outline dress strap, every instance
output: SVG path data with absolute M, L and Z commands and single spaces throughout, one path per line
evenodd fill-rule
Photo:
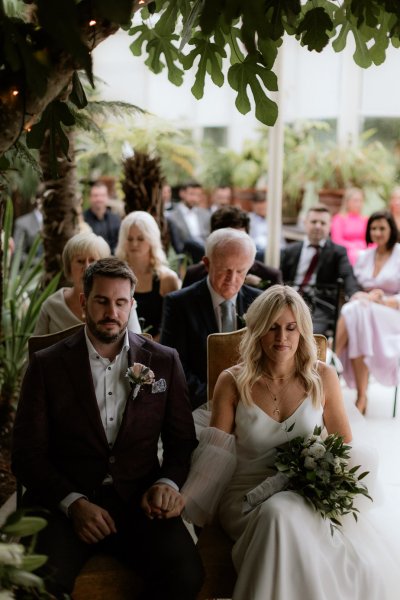
M 223 372 L 226 372 L 230 374 L 234 380 L 236 384 L 236 377 L 232 370 L 232 368 L 226 368 L 228 369 L 224 369 Z

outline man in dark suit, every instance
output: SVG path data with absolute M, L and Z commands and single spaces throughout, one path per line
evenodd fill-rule
M 111 211 L 108 205 L 109 199 L 108 189 L 105 183 L 97 182 L 91 187 L 89 200 L 90 206 L 83 214 L 85 222 L 89 225 L 95 234 L 99 235 L 105 239 L 109 245 L 112 253 L 114 253 L 117 244 L 120 225 L 120 217 Z
M 26 488 L 23 505 L 48 508 L 48 524 L 39 537 L 38 550 L 48 555 L 49 590 L 58 598 L 71 593 L 75 579 L 83 565 L 94 551 L 106 551 L 130 561 L 143 575 L 147 583 L 144 598 L 195 599 L 202 582 L 202 566 L 191 537 L 179 516 L 183 508 L 183 500 L 179 491 L 188 473 L 191 453 L 197 444 L 184 375 L 176 352 L 128 331 L 127 327 L 136 278 L 125 262 L 112 257 L 92 263 L 85 272 L 81 303 L 86 316 L 86 327 L 65 340 L 34 354 L 25 377 L 15 423 L 13 449 L 13 469 Z M 138 378 L 132 385 L 126 375 L 129 366 L 134 366 Z M 156 451 L 160 434 L 163 442 L 163 458 L 161 466 Z M 154 373 L 142 371 L 144 365 Z
M 243 284 L 247 273 L 254 260 L 256 251 L 255 244 L 245 232 L 230 228 L 216 230 L 207 238 L 204 262 L 208 272 L 208 277 L 181 290 L 167 294 L 164 298 L 163 316 L 161 332 L 161 343 L 177 349 L 184 368 L 192 407 L 196 408 L 207 400 L 207 338 L 209 334 L 221 331 L 229 331 L 241 328 L 244 324 L 242 317 L 251 303 L 261 292 L 256 289 Z
M 308 286 L 318 285 L 335 284 L 338 278 L 342 278 L 345 296 L 349 297 L 360 289 L 348 259 L 346 250 L 343 246 L 333 243 L 329 238 L 331 219 L 330 213 L 327 207 L 322 205 L 317 205 L 310 208 L 307 212 L 304 225 L 306 234 L 305 242 L 298 242 L 287 245 L 282 252 L 280 265 L 285 283 L 294 284 L 307 298 Z M 313 315 L 314 333 L 326 333 L 332 323 L 332 309 L 328 307 L 334 303 L 335 290 L 325 290 L 321 286 L 321 290 L 316 290 L 312 303 L 314 306 Z
M 249 234 L 250 220 L 248 213 L 236 206 L 227 205 L 219 208 L 212 214 L 210 223 L 212 232 L 222 228 L 228 227 L 244 231 Z M 282 283 L 282 275 L 280 270 L 266 265 L 262 262 L 255 260 L 251 266 L 246 277 L 245 282 L 247 284 L 260 289 L 265 289 L 273 285 Z M 187 268 L 183 282 L 182 287 L 186 287 L 197 281 L 199 281 L 207 276 L 207 271 L 204 263 L 202 261 L 196 264 L 191 265 Z

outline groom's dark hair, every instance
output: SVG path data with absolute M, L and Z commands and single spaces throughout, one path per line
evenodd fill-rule
M 87 299 L 93 287 L 93 282 L 95 277 L 122 278 L 130 281 L 131 291 L 131 295 L 133 296 L 137 279 L 132 270 L 126 262 L 115 257 L 107 257 L 94 262 L 89 265 L 84 273 L 83 282 L 84 295 Z

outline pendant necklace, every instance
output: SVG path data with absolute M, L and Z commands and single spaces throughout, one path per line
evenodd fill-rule
M 280 407 L 281 401 L 277 399 L 277 394 L 273 393 L 268 383 L 268 381 L 265 381 L 265 382 L 267 389 L 271 396 L 273 400 L 273 406 L 272 415 L 277 417 L 279 420 L 281 414 Z M 280 379 L 288 379 L 287 383 L 283 386 L 279 392 L 280 397 L 281 396 L 288 386 L 292 378 L 293 374 L 293 372 L 289 377 L 281 378 L 276 378 L 277 380 Z

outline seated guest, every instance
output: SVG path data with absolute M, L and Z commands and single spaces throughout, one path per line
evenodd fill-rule
M 161 334 L 161 343 L 177 349 L 185 371 L 192 407 L 196 408 L 206 401 L 207 373 L 207 338 L 209 334 L 221 331 L 232 331 L 243 327 L 242 316 L 260 291 L 243 284 L 247 273 L 253 263 L 256 251 L 254 243 L 246 233 L 233 229 L 227 228 L 214 231 L 207 239 L 204 263 L 208 272 L 208 277 L 188 287 L 165 296 Z
M 90 206 L 84 213 L 84 218 L 94 233 L 103 237 L 109 245 L 113 254 L 117 243 L 120 224 L 120 217 L 112 212 L 108 206 L 109 201 L 108 188 L 103 182 L 97 182 L 91 187 L 89 200 Z
M 132 304 L 136 278 L 126 263 L 112 256 L 92 263 L 85 271 L 81 306 L 87 316 L 85 328 L 54 345 L 33 355 L 24 379 L 15 422 L 13 442 L 13 469 L 26 489 L 22 502 L 31 511 L 45 508 L 46 527 L 38 533 L 37 550 L 49 558 L 42 572 L 51 599 L 70 598 L 76 576 L 90 557 L 97 553 L 110 554 L 133 570 L 138 570 L 144 578 L 143 599 L 195 600 L 202 583 L 203 568 L 192 538 L 180 517 L 184 504 L 180 491 L 189 471 L 191 454 L 197 444 L 184 375 L 176 352 L 126 330 Z M 131 384 L 125 374 L 133 369 L 134 363 L 147 368 L 147 384 Z M 158 460 L 158 442 L 160 435 L 163 443 L 163 461 Z
M 141 325 L 142 331 L 150 333 L 157 342 L 159 338 L 162 314 L 163 298 L 167 293 L 177 290 L 181 287 L 181 283 L 175 272 L 168 268 L 166 255 L 162 248 L 160 231 L 157 222 L 149 213 L 142 211 L 135 211 L 130 213 L 122 220 L 116 252 L 117 257 L 126 261 L 135 273 L 138 279 L 135 291 L 135 299 L 137 303 L 137 312 Z
M 249 218 L 248 213 L 236 206 L 223 206 L 213 213 L 210 220 L 211 232 L 228 227 L 241 230 L 249 234 Z M 245 283 L 254 287 L 266 288 L 273 284 L 282 283 L 282 275 L 280 270 L 267 266 L 261 261 L 255 260 L 253 264 L 250 268 L 246 277 Z M 204 262 L 188 266 L 183 282 L 182 287 L 186 287 L 195 282 L 200 280 L 208 274 Z
M 219 209 L 223 207 L 230 206 L 232 203 L 232 188 L 227 185 L 219 185 L 212 191 L 211 198 L 211 203 L 210 210 L 212 214 Z
M 281 255 L 281 268 L 284 281 L 296 286 L 303 295 L 307 296 L 307 286 L 314 285 L 335 284 L 340 277 L 343 281 L 345 295 L 349 297 L 360 289 L 348 259 L 347 253 L 344 247 L 332 242 L 329 238 L 331 219 L 330 213 L 327 207 L 323 205 L 316 205 L 307 211 L 304 223 L 306 238 L 303 242 L 291 243 L 284 248 Z M 329 290 L 317 289 L 313 298 L 314 308 L 312 317 L 314 328 L 314 333 L 326 334 L 332 324 L 332 311 L 329 307 L 334 301 L 335 292 Z
M 203 249 L 205 240 L 209 233 L 209 226 L 210 216 L 209 211 L 200 206 L 203 194 L 200 184 L 193 182 L 189 182 L 181 187 L 179 194 L 181 201 L 175 205 L 173 209 L 166 214 L 171 241 L 175 252 L 180 253 L 185 252 L 185 246 L 190 249 L 191 243 Z M 205 253 L 202 251 L 201 255 Z
M 342 210 L 332 218 L 331 229 L 331 238 L 333 242 L 345 247 L 347 251 L 350 263 L 354 265 L 360 251 L 366 248 L 365 236 L 368 217 L 361 215 L 364 201 L 364 196 L 362 190 L 356 187 L 346 189 L 344 196 Z
M 110 256 L 110 249 L 106 241 L 100 236 L 90 232 L 88 233 L 79 233 L 68 240 L 63 251 L 62 257 L 64 276 L 72 283 L 72 287 L 63 287 L 59 289 L 45 300 L 41 308 L 33 335 L 42 335 L 57 332 L 83 322 L 84 318 L 80 298 L 83 291 L 83 277 L 86 267 L 90 264 L 102 258 Z M 141 332 L 135 308 L 133 308 L 130 316 L 129 327 L 132 331 Z
M 377 211 L 368 218 L 366 242 L 376 244 L 375 248 L 369 248 L 360 254 L 354 268 L 355 275 L 364 290 L 354 294 L 349 302 L 343 306 L 337 328 L 336 349 L 344 368 L 343 375 L 348 386 L 357 388 L 357 407 L 364 414 L 367 406 L 367 392 L 369 373 L 371 372 L 376 380 L 383 385 L 396 386 L 399 382 L 400 336 L 400 246 L 397 242 L 398 231 L 393 217 L 388 211 Z
M 253 197 L 251 203 L 251 211 L 249 212 L 250 222 L 250 229 L 249 234 L 255 242 L 257 250 L 257 258 L 261 259 L 264 257 L 268 239 L 268 223 L 266 218 L 267 214 L 267 203 L 266 192 L 258 191 Z

